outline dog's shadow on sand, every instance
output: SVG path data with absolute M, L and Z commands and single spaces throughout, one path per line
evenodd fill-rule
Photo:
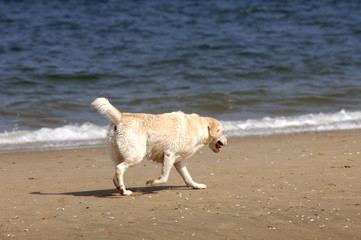
M 36 192 L 32 192 L 29 194 L 44 195 L 70 195 L 74 196 L 93 197 L 105 198 L 110 197 L 118 197 L 120 196 L 119 192 L 115 189 L 105 189 L 101 190 L 97 190 L 83 191 L 74 192 L 52 193 Z M 152 187 L 129 188 L 127 189 L 132 191 L 134 196 L 149 194 L 156 194 L 161 191 L 172 190 L 185 190 L 190 189 L 185 186 L 156 186 Z

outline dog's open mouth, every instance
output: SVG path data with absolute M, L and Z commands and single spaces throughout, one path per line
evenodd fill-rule
M 220 151 L 222 146 L 223 146 L 223 143 L 221 141 L 217 141 L 215 145 L 218 150 L 219 151 Z

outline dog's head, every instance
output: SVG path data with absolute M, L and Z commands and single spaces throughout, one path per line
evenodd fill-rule
M 220 122 L 215 119 L 210 119 L 208 126 L 208 130 L 209 134 L 210 142 L 209 146 L 213 152 L 217 153 L 220 152 L 221 148 L 227 144 L 227 140 L 223 133 L 224 130 Z

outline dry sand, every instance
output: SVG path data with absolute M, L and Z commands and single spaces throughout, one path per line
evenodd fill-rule
M 207 184 L 207 190 L 193 190 L 186 187 L 178 174 L 173 168 L 169 181 L 166 185 L 157 187 L 145 187 L 145 181 L 159 176 L 161 167 L 151 162 L 144 162 L 128 171 L 125 176 L 126 187 L 135 192 L 133 196 L 127 197 L 119 196 L 112 183 L 113 168 L 105 147 L 80 149 L 6 153 L 0 154 L 1 187 L 0 192 L 0 239 L 7 239 L 208 239 L 361 239 L 361 131 L 347 131 L 343 132 L 313 133 L 279 136 L 255 137 L 229 140 L 229 145 L 216 155 L 205 147 L 188 161 L 188 168 L 195 181 Z

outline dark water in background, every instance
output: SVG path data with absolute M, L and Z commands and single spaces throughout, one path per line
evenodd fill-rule
M 90 108 L 90 103 L 95 97 L 104 96 L 122 111 L 158 113 L 179 110 L 211 116 L 223 120 L 233 121 L 271 117 L 338 112 L 343 109 L 352 112 L 361 112 L 361 1 L 278 1 L 274 0 L 236 1 L 56 1 L 0 1 L 0 133 L 16 130 L 35 130 L 45 127 L 54 128 L 70 124 L 81 124 L 91 122 L 97 125 L 105 125 L 107 121 Z

